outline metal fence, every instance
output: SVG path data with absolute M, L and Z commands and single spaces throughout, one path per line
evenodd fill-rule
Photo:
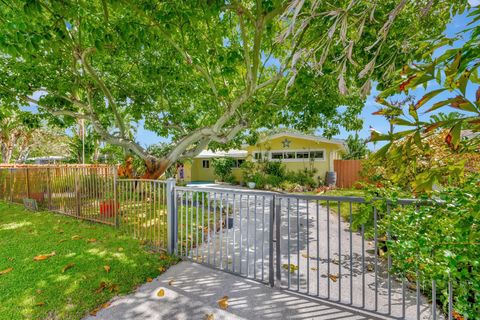
M 384 207 L 373 207 L 365 223 L 354 226 L 353 217 L 367 201 L 361 197 L 346 197 L 282 194 L 236 189 L 223 189 L 192 187 L 175 187 L 178 231 L 177 253 L 186 259 L 231 273 L 314 298 L 331 301 L 393 319 L 452 319 L 453 293 L 451 281 L 442 282 L 442 288 L 437 290 L 437 282 L 428 280 L 417 270 L 399 270 L 388 252 L 387 244 L 392 238 L 388 232 L 380 234 L 378 222 L 396 206 L 417 206 L 425 204 L 412 200 L 399 200 L 394 204 L 386 202 Z M 436 302 L 440 296 L 445 297 L 447 309 L 442 311 Z
M 36 200 L 39 208 L 67 215 L 84 220 L 92 221 L 114 226 L 142 241 L 153 248 L 162 250 L 167 248 L 167 198 L 165 181 L 135 180 L 119 180 L 116 176 L 116 167 L 101 165 L 14 165 L 10 166 L 2 165 L 0 169 L 0 199 L 16 203 L 22 203 L 24 198 Z
M 271 269 L 273 256 L 272 234 L 272 201 L 275 196 L 271 193 L 254 192 L 230 189 L 189 188 L 175 187 L 177 203 L 178 225 L 178 239 L 177 250 L 178 254 L 194 261 L 242 276 L 268 283 L 273 281 Z
M 36 199 L 41 207 L 77 218 L 111 225 L 155 248 L 177 253 L 181 257 L 221 270 L 314 298 L 332 301 L 395 319 L 453 319 L 454 287 L 450 280 L 432 280 L 419 270 L 400 270 L 388 251 L 388 242 L 393 239 L 388 230 L 379 230 L 379 221 L 388 215 L 395 206 L 414 206 L 425 205 L 414 200 L 401 200 L 381 206 L 370 206 L 371 210 L 361 224 L 354 225 L 353 218 L 367 202 L 363 197 L 346 197 L 285 194 L 230 188 L 178 187 L 173 180 L 162 181 L 154 180 L 116 179 L 116 168 L 101 166 L 29 166 L 0 168 L 0 199 L 19 203 L 25 198 Z M 435 302 L 444 300 L 443 311 Z

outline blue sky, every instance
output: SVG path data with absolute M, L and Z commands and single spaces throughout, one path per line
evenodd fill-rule
M 371 114 L 381 107 L 375 100 L 376 95 L 378 95 L 378 91 L 372 90 L 371 94 L 366 100 L 363 110 L 359 117 L 364 121 L 363 129 L 359 131 L 359 135 L 364 138 L 369 137 L 370 133 L 369 128 L 370 126 L 381 132 L 387 132 L 389 128 L 389 123 L 381 116 L 376 116 Z M 458 33 L 465 29 L 470 19 L 467 15 L 467 13 L 464 13 L 455 17 L 447 27 L 445 33 L 447 36 L 452 37 Z M 137 134 L 137 139 L 143 146 L 147 146 L 153 144 L 163 141 L 168 141 L 164 138 L 158 137 L 155 133 L 145 130 L 140 123 Z M 419 100 L 425 92 L 424 88 L 409 92 Z M 348 135 L 353 133 L 342 129 L 340 134 L 334 137 L 337 138 L 344 139 L 348 137 Z M 445 92 L 447 93 L 440 94 L 433 102 L 444 99 L 453 95 L 453 93 Z M 430 91 L 439 88 L 437 84 L 432 82 L 428 85 L 427 90 Z M 480 0 L 470 0 L 471 5 L 480 5 Z M 369 146 L 372 150 L 377 149 L 382 145 L 380 144 L 376 145 L 370 144 Z M 474 90 L 472 87 L 467 87 L 467 94 L 473 94 Z M 438 55 L 448 48 L 441 48 L 434 54 Z M 456 42 L 454 46 L 460 45 L 466 40 L 463 39 Z M 429 115 L 421 115 L 420 118 L 425 120 L 428 119 Z M 453 110 L 448 109 L 440 110 L 446 113 Z M 321 129 L 316 133 L 321 134 Z

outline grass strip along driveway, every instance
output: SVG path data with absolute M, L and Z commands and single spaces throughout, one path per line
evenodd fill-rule
M 19 206 L 0 202 L 0 319 L 78 319 L 89 313 L 95 314 L 99 309 L 108 307 L 108 302 L 113 296 L 133 291 L 137 286 L 157 276 L 178 260 L 163 254 L 147 253 L 142 247 L 142 243 L 121 234 L 112 227 L 90 223 L 48 212 L 30 212 Z

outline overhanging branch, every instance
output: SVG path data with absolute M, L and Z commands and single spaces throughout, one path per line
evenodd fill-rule
M 90 64 L 88 63 L 87 58 L 89 54 L 95 52 L 96 48 L 89 48 L 84 51 L 80 57 L 81 60 L 87 72 L 95 81 L 107 98 L 109 105 L 113 111 L 116 122 L 119 129 L 122 137 L 126 137 L 126 130 L 124 122 L 121 116 L 118 111 L 117 105 L 110 91 L 107 87 L 103 81 L 97 74 Z

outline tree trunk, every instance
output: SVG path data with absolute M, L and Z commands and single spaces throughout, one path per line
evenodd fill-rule
M 164 174 L 170 165 L 170 163 L 167 159 L 163 158 L 159 159 L 152 157 L 144 161 L 145 162 L 146 170 L 145 174 L 140 177 L 142 179 L 150 179 L 155 180 L 157 179 Z

